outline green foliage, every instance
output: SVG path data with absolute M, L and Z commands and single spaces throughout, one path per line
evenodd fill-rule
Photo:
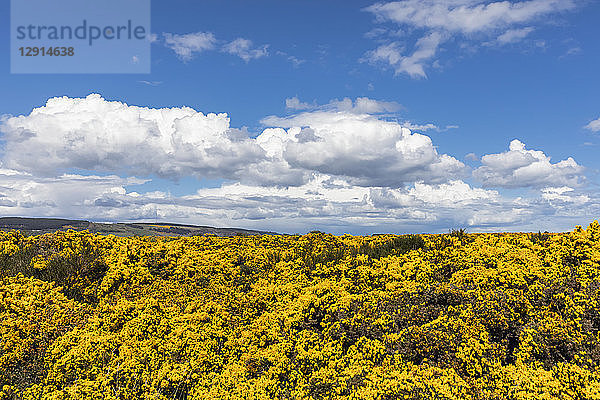
M 399 236 L 383 235 L 380 237 L 375 237 L 362 243 L 359 249 L 359 254 L 365 254 L 372 258 L 377 259 L 393 255 L 398 255 L 406 253 L 412 250 L 417 250 L 425 247 L 425 242 L 421 236 L 417 235 L 407 235 Z

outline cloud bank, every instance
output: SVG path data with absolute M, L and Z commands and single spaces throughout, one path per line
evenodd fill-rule
M 188 107 L 150 108 L 130 105 L 93 94 L 83 98 L 56 97 L 25 115 L 3 117 L 0 130 L 4 150 L 0 159 L 0 212 L 4 215 L 61 216 L 107 221 L 160 219 L 181 222 L 266 229 L 292 233 L 318 229 L 334 232 L 370 233 L 388 231 L 447 231 L 448 227 L 467 226 L 477 230 L 570 228 L 576 220 L 599 214 L 599 195 L 586 189 L 584 168 L 571 158 L 553 163 L 541 150 L 530 150 L 519 140 L 512 140 L 508 151 L 484 155 L 479 166 L 472 171 L 453 156 L 439 152 L 429 136 L 411 131 L 405 124 L 386 117 L 389 112 L 400 110 L 399 104 L 365 98 L 333 100 L 322 107 L 291 98 L 285 104 L 296 113 L 285 117 L 271 116 L 263 119 L 264 128 L 255 134 L 231 127 L 228 114 L 203 113 Z M 153 180 L 174 181 L 191 177 L 217 180 L 216 188 L 199 186 L 185 195 L 173 195 L 166 190 L 143 190 Z M 527 188 L 530 196 L 512 198 L 503 193 L 504 188 Z
M 306 182 L 313 173 L 323 173 L 345 178 L 358 185 L 397 186 L 417 180 L 438 183 L 460 175 L 464 165 L 453 157 L 438 153 L 428 136 L 412 132 L 398 123 L 383 120 L 371 115 L 366 111 L 383 111 L 394 107 L 394 103 L 380 103 L 364 98 L 335 102 L 336 108 L 329 111 L 304 112 L 289 118 L 267 117 L 263 123 L 274 127 L 265 129 L 255 138 L 251 138 L 247 133 L 230 127 L 229 118 L 226 114 L 204 114 L 187 107 L 156 109 L 128 105 L 117 101 L 107 101 L 95 93 L 84 98 L 51 98 L 45 106 L 34 109 L 29 115 L 9 118 L 1 126 L 6 150 L 3 163 L 6 167 L 39 175 L 55 174 L 67 171 L 71 168 L 143 176 L 156 176 L 176 179 L 191 175 L 200 178 L 219 178 L 255 184 L 297 186 Z

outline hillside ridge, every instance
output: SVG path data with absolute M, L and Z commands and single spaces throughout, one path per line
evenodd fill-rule
M 80 231 L 87 230 L 92 233 L 111 234 L 118 236 L 187 236 L 210 235 L 221 236 L 277 234 L 275 232 L 271 232 L 238 228 L 222 228 L 207 226 L 162 222 L 149 223 L 145 222 L 128 222 L 106 223 L 72 219 L 56 218 L 14 217 L 0 217 L 0 231 L 18 230 L 27 235 L 49 233 L 57 231 L 75 230 Z

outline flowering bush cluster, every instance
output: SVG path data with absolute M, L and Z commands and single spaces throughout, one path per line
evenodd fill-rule
M 600 225 L 596 222 L 563 234 L 468 234 L 460 230 L 444 235 L 415 235 L 337 236 L 316 232 L 301 236 L 284 236 L 157 238 L 149 237 L 122 238 L 70 231 L 24 238 L 19 232 L 0 233 L 0 399 L 464 399 L 600 399 Z

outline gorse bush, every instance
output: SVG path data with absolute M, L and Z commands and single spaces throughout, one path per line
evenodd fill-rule
M 472 234 L 461 230 L 442 235 L 413 235 L 335 236 L 316 231 L 302 236 L 260 236 L 163 238 L 98 236 L 74 231 L 27 237 L 16 232 L 0 233 L 0 399 L 468 399 L 600 399 L 600 225 L 596 222 L 563 234 Z

